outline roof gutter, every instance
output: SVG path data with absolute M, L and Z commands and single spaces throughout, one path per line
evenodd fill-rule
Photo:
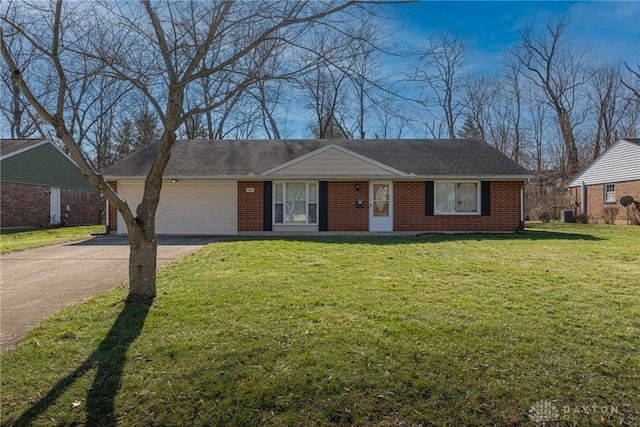
M 175 175 L 167 175 L 163 176 L 163 180 L 223 180 L 256 181 L 289 180 L 295 179 L 304 180 L 381 180 L 409 181 L 444 180 L 480 180 L 503 181 L 510 181 L 519 180 L 528 181 L 535 177 L 532 175 L 502 175 L 498 176 L 490 175 L 470 175 L 466 176 L 458 175 L 407 176 L 387 175 L 372 175 L 315 175 L 311 176 L 291 175 L 227 175 L 205 176 Z M 105 180 L 110 181 L 135 180 L 145 180 L 147 176 L 127 176 L 105 175 Z

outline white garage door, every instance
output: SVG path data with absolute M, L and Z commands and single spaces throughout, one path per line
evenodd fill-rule
M 237 230 L 237 223 L 236 203 L 237 193 L 235 181 L 198 181 L 180 180 L 174 183 L 167 181 L 163 182 L 160 201 L 156 214 L 156 234 L 164 235 L 235 235 Z M 143 187 L 143 182 L 137 181 L 118 181 L 118 188 L 119 192 L 135 213 L 135 209 L 142 199 Z M 126 227 L 118 213 L 118 234 L 127 234 Z

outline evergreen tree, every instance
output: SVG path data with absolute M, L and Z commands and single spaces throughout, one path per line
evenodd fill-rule
M 476 125 L 474 120 L 472 116 L 467 116 L 461 131 L 458 134 L 459 138 L 465 139 L 478 138 L 481 136 L 481 132 Z
M 156 116 L 150 112 L 142 111 L 132 120 L 127 118 L 122 121 L 116 129 L 114 140 L 116 144 L 116 157 L 120 159 L 125 157 L 142 147 L 152 142 L 160 136 L 159 126 L 159 122 Z

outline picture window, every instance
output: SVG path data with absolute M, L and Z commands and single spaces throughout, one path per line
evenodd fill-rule
M 318 185 L 314 182 L 278 182 L 274 183 L 274 224 L 317 224 L 317 215 Z
M 480 198 L 480 187 L 479 182 L 437 182 L 435 186 L 435 213 L 444 215 L 449 214 L 479 214 L 480 210 L 479 206 Z

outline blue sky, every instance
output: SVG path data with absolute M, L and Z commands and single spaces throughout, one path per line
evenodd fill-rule
M 640 2 L 636 1 L 425 1 L 415 3 L 392 6 L 399 14 L 394 26 L 399 29 L 399 36 L 408 45 L 418 47 L 431 31 L 448 28 L 473 39 L 473 55 L 468 64 L 485 72 L 497 67 L 504 53 L 520 39 L 517 30 L 525 28 L 534 22 L 534 28 L 541 28 L 550 17 L 568 17 L 569 23 L 566 32 L 567 40 L 577 49 L 584 50 L 600 60 L 612 61 L 620 59 L 632 65 L 640 64 Z

